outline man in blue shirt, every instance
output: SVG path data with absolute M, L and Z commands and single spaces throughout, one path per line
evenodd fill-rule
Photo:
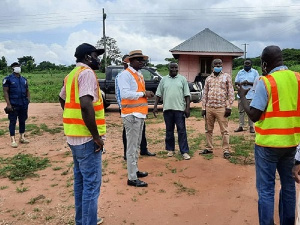
M 8 115 L 9 123 L 9 129 L 11 140 L 11 145 L 14 149 L 18 147 L 15 137 L 15 131 L 17 119 L 19 120 L 19 126 L 20 140 L 19 138 L 20 143 L 29 143 L 29 141 L 25 138 L 24 134 L 25 130 L 25 122 L 28 117 L 28 105 L 30 101 L 30 92 L 29 92 L 27 79 L 21 75 L 21 65 L 17 62 L 11 63 L 11 68 L 13 69 L 13 73 L 3 79 L 3 86 L 4 98 L 7 104 L 5 111 Z
M 154 156 L 157 154 L 155 153 L 148 152 L 147 143 L 145 132 L 146 131 L 145 122 L 144 124 L 142 134 L 142 138 L 140 146 L 140 155 L 147 156 Z M 120 113 L 121 115 L 121 100 L 120 91 L 118 83 L 118 78 L 120 74 L 120 73 L 116 76 L 115 81 L 115 93 L 117 102 L 119 106 Z M 126 131 L 124 126 L 122 135 L 124 150 L 124 157 L 123 155 L 124 160 L 127 160 L 126 154 L 127 150 L 127 144 Z M 127 69 L 129 61 L 128 58 L 129 54 L 128 56 L 127 54 L 122 57 L 122 61 L 124 68 L 124 70 Z
M 253 86 L 254 82 L 259 75 L 257 71 L 258 70 L 253 69 L 252 66 L 252 60 L 248 59 L 244 61 L 244 69 L 240 70 L 237 75 L 235 79 L 235 85 L 237 86 L 241 86 L 245 89 L 249 89 L 251 90 L 247 93 L 246 98 L 249 106 L 254 95 Z M 237 95 L 238 100 L 239 120 L 239 127 L 233 132 L 239 132 L 244 131 L 243 126 L 244 128 L 244 123 L 245 111 L 240 99 L 240 95 Z M 250 133 L 255 133 L 253 126 L 253 123 L 249 117 L 248 116 L 248 121 L 249 129 Z

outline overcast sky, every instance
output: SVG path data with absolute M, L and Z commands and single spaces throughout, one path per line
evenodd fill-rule
M 20 57 L 25 56 L 33 56 L 37 64 L 43 61 L 49 61 L 56 64 L 69 65 L 75 63 L 74 53 L 77 46 L 83 42 L 87 42 L 95 45 L 97 41 L 101 39 L 103 33 L 102 16 L 102 7 L 107 15 L 106 22 L 106 35 L 115 39 L 122 55 L 136 49 L 141 49 L 145 55 L 149 55 L 152 63 L 166 63 L 163 59 L 173 57 L 169 50 L 198 33 L 207 28 L 244 50 L 244 44 L 247 44 L 247 57 L 258 57 L 265 46 L 272 45 L 277 45 L 283 48 L 300 48 L 300 0 L 216 0 L 212 1 L 204 0 L 99 0 L 0 0 L 0 57 L 4 55 L 9 65 Z

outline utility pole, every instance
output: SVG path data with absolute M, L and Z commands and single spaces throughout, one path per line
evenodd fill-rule
M 244 43 L 246 44 L 241 44 L 244 45 L 244 59 L 246 59 L 247 51 L 247 47 L 246 46 L 250 44 Z
M 107 62 L 106 51 L 106 40 L 105 29 L 105 25 L 106 13 L 104 11 L 104 7 L 103 9 L 103 35 L 104 49 L 105 51 L 103 55 L 104 59 L 104 68 L 106 69 Z

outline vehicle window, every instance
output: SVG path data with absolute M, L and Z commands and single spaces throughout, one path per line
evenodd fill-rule
M 145 69 L 141 69 L 141 71 L 143 75 L 145 81 L 148 81 L 153 80 L 153 74 L 149 71 Z
M 112 80 L 115 80 L 116 76 L 122 71 L 124 70 L 121 68 L 113 68 L 112 71 Z

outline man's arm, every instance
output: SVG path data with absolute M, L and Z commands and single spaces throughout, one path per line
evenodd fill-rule
M 247 92 L 251 89 L 245 89 L 240 86 L 238 88 L 238 94 L 240 97 L 241 102 L 245 111 L 250 119 L 254 122 L 257 122 L 261 116 L 263 112 L 263 111 L 260 110 L 249 106 L 247 102 L 246 96 Z
M 30 92 L 28 88 L 27 87 L 26 92 L 27 97 L 29 104 L 30 102 Z
M 153 112 L 154 117 L 157 117 L 158 110 L 157 109 L 158 102 L 160 101 L 161 97 L 156 95 L 155 97 L 155 101 L 154 105 Z
M 7 104 L 7 108 L 11 108 L 12 107 L 9 99 L 9 87 L 3 87 L 4 98 Z
M 184 113 L 187 119 L 190 115 L 190 96 L 185 96 L 186 106 Z
M 59 96 L 59 101 L 62 109 L 64 110 L 65 102 L 66 101 Z

